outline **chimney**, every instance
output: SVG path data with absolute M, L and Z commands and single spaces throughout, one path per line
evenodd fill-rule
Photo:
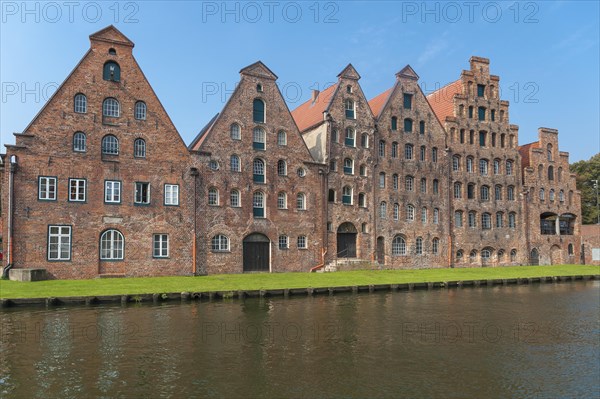
M 312 103 L 315 103 L 316 100 L 320 92 L 320 91 L 315 89 L 313 90 L 312 91 Z

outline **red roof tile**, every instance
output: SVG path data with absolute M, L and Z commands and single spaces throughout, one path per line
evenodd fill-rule
M 536 141 L 528 144 L 524 144 L 524 145 L 518 147 L 518 151 L 521 157 L 521 164 L 522 168 L 525 168 L 530 166 L 530 149 L 539 147 L 539 142 Z
M 378 118 L 383 110 L 384 106 L 386 103 L 394 87 L 393 87 L 375 97 L 369 101 L 369 105 L 371 109 L 374 116 Z
M 311 127 L 323 121 L 323 112 L 328 110 L 332 97 L 338 86 L 338 82 L 319 93 L 316 100 L 313 102 L 312 98 L 302 104 L 292 111 L 292 115 L 297 125 L 300 132 L 302 132 Z
M 433 110 L 440 122 L 444 123 L 447 116 L 454 116 L 454 101 L 453 99 L 456 94 L 462 93 L 462 83 L 460 79 L 451 83 L 428 95 L 427 98 Z

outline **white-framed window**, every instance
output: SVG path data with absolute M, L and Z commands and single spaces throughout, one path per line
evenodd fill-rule
M 134 157 L 139 158 L 145 158 L 146 156 L 146 143 L 144 139 L 140 138 L 139 138 L 134 141 Z
M 232 189 L 230 193 L 230 206 L 233 207 L 239 207 L 241 206 L 240 195 L 240 191 L 236 189 Z
M 86 134 L 82 132 L 76 132 L 73 137 L 73 151 L 76 152 L 86 152 L 86 147 L 87 141 Z
M 137 101 L 135 104 L 134 114 L 134 118 L 138 120 L 146 120 L 147 110 L 147 108 L 146 104 L 142 101 Z
M 241 171 L 240 160 L 239 156 L 238 156 L 234 154 L 230 156 L 230 170 L 233 172 L 239 172 Z
M 360 176 L 365 177 L 367 176 L 367 170 L 366 165 L 362 164 L 361 166 L 360 164 L 359 170 Z
M 437 238 L 433 238 L 432 243 L 432 253 L 436 255 L 438 254 L 439 250 L 439 238 L 435 237 Z
M 397 191 L 399 188 L 399 178 L 398 174 L 393 174 L 392 179 L 392 186 L 395 191 Z
M 345 103 L 345 115 L 347 119 L 355 119 L 355 105 L 354 101 L 350 99 L 346 99 L 344 105 Z
M 406 241 L 404 237 L 400 236 L 395 236 L 392 242 L 392 255 L 401 256 L 403 256 L 407 254 L 406 247 Z
M 413 191 L 414 187 L 414 178 L 411 176 L 406 176 L 405 179 L 405 190 L 408 191 Z
M 208 190 L 208 205 L 211 206 L 218 206 L 219 204 L 219 193 L 217 188 L 213 187 Z
M 386 176 L 385 172 L 380 172 L 379 177 L 379 187 L 381 188 L 385 188 L 386 184 Z
M 277 165 L 277 172 L 279 176 L 287 176 L 287 162 L 284 160 L 278 160 Z
M 462 211 L 455 211 L 454 216 L 454 223 L 455 227 L 462 227 L 463 225 L 463 215 Z
M 482 229 L 487 230 L 491 229 L 492 228 L 491 215 L 488 213 L 482 213 Z
M 278 239 L 278 243 L 279 249 L 283 250 L 289 248 L 289 237 L 286 235 L 279 235 Z
M 38 180 L 38 199 L 41 200 L 53 201 L 57 199 L 57 178 L 55 177 L 40 176 Z
M 415 217 L 415 208 L 412 204 L 408 204 L 406 210 L 406 220 L 411 222 L 414 221 Z
M 69 179 L 69 202 L 86 202 L 86 179 Z
M 415 252 L 418 256 L 419 255 L 423 254 L 423 241 L 422 237 L 417 237 L 416 240 L 415 248 Z
M 454 155 L 452 159 L 452 167 L 454 172 L 456 172 L 460 170 L 460 156 L 456 155 Z
M 426 207 L 422 207 L 421 214 L 421 221 L 423 224 L 427 224 L 428 212 Z
M 380 140 L 379 143 L 378 152 L 379 150 L 379 156 L 383 158 L 384 156 L 385 158 L 386 147 L 386 143 L 384 140 Z
M 513 201 L 515 200 L 514 191 L 514 186 L 508 186 L 507 189 L 507 198 L 509 201 Z
M 426 178 L 421 178 L 420 185 L 420 192 L 423 193 L 427 193 L 427 182 Z
M 264 218 L 265 216 L 265 194 L 261 191 L 257 191 L 253 193 L 253 216 L 256 218 Z
M 164 205 L 175 206 L 179 205 L 179 185 L 171 184 L 165 184 L 164 189 Z
M 455 182 L 454 185 L 454 198 L 458 199 L 462 197 L 462 184 L 458 182 Z
M 506 174 L 508 175 L 512 175 L 513 173 L 513 161 L 511 160 L 507 160 L 506 163 Z
M 474 159 L 471 157 L 467 157 L 466 162 L 467 172 L 469 173 L 473 173 L 474 171 Z
M 439 224 L 439 210 L 438 208 L 434 208 L 433 219 L 433 223 L 435 224 Z
M 232 123 L 230 127 L 230 135 L 231 139 L 236 140 L 241 140 L 241 129 L 239 124 L 235 123 Z
M 474 228 L 477 226 L 476 223 L 476 214 L 474 211 L 470 211 L 468 214 L 468 224 L 470 228 Z
M 103 154 L 112 155 L 118 155 L 119 153 L 119 146 L 118 139 L 113 135 L 107 135 L 103 137 L 102 142 L 102 152 Z
M 394 203 L 393 210 L 393 219 L 395 220 L 399 220 L 400 211 L 400 207 L 398 203 Z
M 219 169 L 219 165 L 218 161 L 213 159 L 214 160 L 210 160 L 208 164 L 210 170 L 211 170 L 215 171 Z
M 353 160 L 349 158 L 345 158 L 344 161 L 344 174 L 349 175 L 353 175 L 354 173 L 354 164 Z
M 278 145 L 282 146 L 286 146 L 287 144 L 287 135 L 285 131 L 281 130 L 278 132 L 277 139 Z
M 306 176 L 306 169 L 302 167 L 299 167 L 297 170 L 297 175 L 302 178 Z
M 101 235 L 100 244 L 100 260 L 120 260 L 124 259 L 124 238 L 121 232 L 115 229 L 111 229 L 106 231 Z
M 265 163 L 262 159 L 258 158 L 255 158 L 253 162 L 253 181 L 256 183 L 265 183 Z
M 153 234 L 153 258 L 165 258 L 169 256 L 169 238 L 168 234 Z
M 480 187 L 480 197 L 482 201 L 489 201 L 489 187 L 485 185 L 484 185 Z
M 495 159 L 493 162 L 494 175 L 496 175 L 500 174 L 500 161 L 499 159 Z
M 105 181 L 105 203 L 121 203 L 121 181 Z
M 516 215 L 514 212 L 510 212 L 508 216 L 508 224 L 509 228 L 513 229 L 516 228 Z
M 297 245 L 298 249 L 307 249 L 307 237 L 303 235 L 297 237 Z
M 391 157 L 395 159 L 396 158 L 398 157 L 398 143 L 396 142 L 392 142 L 391 151 Z
M 106 98 L 103 102 L 103 116 L 114 117 L 119 117 L 120 115 L 120 105 L 118 101 L 114 98 Z
M 484 159 L 479 160 L 479 164 L 480 174 L 484 176 L 487 175 L 488 175 L 488 161 Z
M 347 127 L 345 131 L 345 146 L 350 147 L 355 147 L 356 139 L 356 133 L 354 129 L 350 127 Z
M 278 195 L 278 201 L 277 203 L 278 209 L 287 209 L 287 194 L 284 192 L 279 192 Z
M 358 196 L 358 203 L 359 207 L 366 208 L 366 194 L 361 192 Z
M 85 95 L 81 93 L 78 94 L 74 96 L 74 112 L 77 113 L 86 113 L 87 111 L 87 99 Z
M 228 252 L 230 249 L 230 241 L 228 237 L 222 234 L 218 234 L 218 235 L 213 236 L 211 240 L 211 250 L 214 252 Z
M 504 227 L 503 217 L 503 213 L 501 212 L 497 212 L 496 215 L 496 228 L 500 228 Z
M 71 226 L 50 225 L 48 228 L 48 238 L 47 259 L 50 261 L 67 261 L 71 260 L 71 236 L 72 230 Z
M 411 144 L 406 144 L 405 147 L 405 159 L 408 160 L 412 160 L 413 158 L 413 145 Z
M 257 127 L 253 129 L 253 148 L 259 150 L 265 150 L 266 137 L 266 133 L 265 130 L 260 127 Z
M 133 203 L 147 205 L 150 203 L 150 183 L 144 182 L 135 182 L 135 190 Z
M 387 215 L 387 203 L 384 201 L 383 200 L 380 204 L 379 209 L 379 217 L 382 219 L 386 219 Z
M 342 204 L 347 205 L 352 205 L 353 203 L 353 191 L 352 187 L 348 186 L 344 186 L 342 190 Z
M 297 199 L 296 206 L 297 210 L 305 210 L 306 208 L 306 195 L 303 193 L 298 193 L 297 195 Z

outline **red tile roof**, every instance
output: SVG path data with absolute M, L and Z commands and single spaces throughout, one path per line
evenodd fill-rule
M 297 125 L 300 132 L 302 132 L 311 127 L 314 126 L 323 121 L 323 112 L 328 110 L 332 98 L 338 86 L 338 82 L 319 93 L 316 100 L 313 102 L 312 98 L 302 104 L 292 111 L 292 115 Z
M 462 83 L 460 79 L 450 83 L 436 91 L 428 95 L 427 98 L 434 112 L 441 123 L 444 123 L 447 116 L 454 116 L 454 101 L 453 99 L 456 94 L 462 93 Z
M 538 148 L 539 146 L 539 142 L 535 141 L 537 142 L 528 143 L 518 147 L 518 151 L 521 157 L 521 164 L 522 168 L 525 168 L 530 166 L 530 149 L 533 148 Z
M 379 117 L 394 87 L 393 87 L 375 97 L 369 101 L 369 105 L 372 111 L 373 115 L 377 118 Z

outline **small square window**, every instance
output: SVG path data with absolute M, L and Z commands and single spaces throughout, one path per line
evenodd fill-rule
M 48 246 L 47 259 L 50 261 L 67 261 L 71 260 L 71 226 L 55 226 L 51 225 L 48 229 Z
M 177 185 L 169 184 L 165 184 L 164 199 L 164 205 L 172 206 L 176 206 L 179 205 L 179 186 Z
M 69 179 L 69 202 L 86 202 L 86 179 Z
M 135 182 L 134 204 L 150 204 L 150 183 L 144 182 Z
M 169 238 L 167 234 L 153 234 L 153 257 L 158 258 L 167 258 L 169 255 Z
M 56 177 L 47 177 L 41 176 L 43 177 L 39 177 L 38 199 L 42 200 L 51 201 L 55 201 L 57 198 L 57 181 Z

